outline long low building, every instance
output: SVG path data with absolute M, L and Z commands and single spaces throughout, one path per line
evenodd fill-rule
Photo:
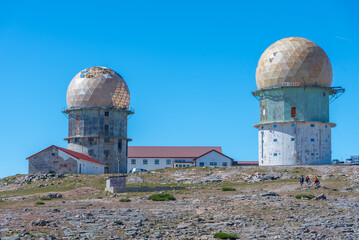
M 134 168 L 149 170 L 161 169 L 164 168 L 187 167 L 193 166 L 210 167 L 228 167 L 233 165 L 233 159 L 223 154 L 221 147 L 213 147 L 209 146 L 203 147 L 188 147 L 166 146 L 128 146 L 128 160 L 127 164 L 129 173 Z

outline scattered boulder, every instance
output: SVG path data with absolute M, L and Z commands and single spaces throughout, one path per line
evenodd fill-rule
M 43 219 L 39 219 L 35 220 L 31 222 L 31 226 L 46 226 L 50 225 L 50 221 Z
M 142 178 L 134 175 L 129 175 L 131 176 L 128 176 L 126 180 L 127 184 L 139 183 L 143 183 L 144 181 Z
M 261 197 L 280 197 L 280 195 L 274 192 L 270 192 L 266 193 L 260 194 Z
M 316 195 L 315 200 L 326 200 L 327 199 L 325 195 L 323 194 L 317 196 Z
M 52 199 L 58 198 L 62 198 L 62 194 L 58 193 L 50 193 L 46 196 Z

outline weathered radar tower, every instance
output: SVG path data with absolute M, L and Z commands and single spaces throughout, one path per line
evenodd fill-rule
M 69 118 L 68 137 L 64 139 L 68 141 L 68 149 L 86 154 L 106 165 L 105 173 L 127 173 L 127 149 L 128 143 L 131 139 L 127 138 L 127 116 L 134 113 L 129 110 L 130 98 L 129 88 L 123 78 L 117 72 L 105 67 L 90 67 L 79 72 L 72 80 L 67 91 L 67 103 L 68 109 L 63 111 Z
M 331 128 L 337 125 L 329 122 L 329 103 L 344 93 L 344 89 L 340 87 L 332 87 L 332 67 L 329 59 L 325 52 L 316 43 L 303 38 L 291 37 L 277 41 L 264 51 L 260 59 L 256 71 L 256 82 L 258 89 L 251 93 L 260 100 L 260 123 L 254 125 L 259 131 L 259 165 L 294 165 L 317 164 L 331 164 Z

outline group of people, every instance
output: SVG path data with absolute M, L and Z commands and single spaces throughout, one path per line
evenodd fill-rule
M 300 177 L 300 181 L 299 181 L 301 186 L 303 185 L 304 181 L 307 183 L 308 186 L 311 182 L 309 176 L 306 176 L 304 180 L 304 176 L 302 174 Z M 317 186 L 319 186 L 320 182 L 319 183 L 318 177 L 315 177 L 314 181 L 314 185 Z

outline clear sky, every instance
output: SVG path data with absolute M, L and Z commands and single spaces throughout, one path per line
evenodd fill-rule
M 350 156 L 359 154 L 359 113 L 358 109 L 359 103 L 359 46 L 359 6 L 357 1 L 209 1 L 173 1 L 147 1 L 3 1 L 0 5 L 0 100 L 1 104 L 0 121 L 1 130 L 0 145 L 0 177 L 27 172 L 28 164 L 25 158 L 53 144 L 68 147 L 63 138 L 67 136 L 67 117 L 60 111 L 66 107 L 66 91 L 71 79 L 82 69 L 92 66 L 105 66 L 113 69 L 125 78 L 131 93 L 131 106 L 137 111 L 128 122 L 128 136 L 134 140 L 129 145 L 160 146 L 222 146 L 223 152 L 236 160 L 257 160 L 257 131 L 252 125 L 259 122 L 259 103 L 250 93 L 256 89 L 255 78 L 256 65 L 263 51 L 272 43 L 282 38 L 294 36 L 308 38 L 322 47 L 331 60 L 334 72 L 333 86 L 346 87 L 346 93 L 331 105 L 330 113 L 331 121 L 338 124 L 332 131 L 332 158 L 344 159 Z

